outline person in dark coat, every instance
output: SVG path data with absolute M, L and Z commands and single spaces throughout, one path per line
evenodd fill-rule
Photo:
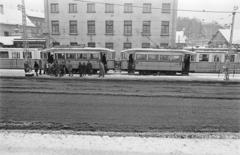
M 89 60 L 87 63 L 87 74 L 90 75 L 92 74 L 92 65 Z
M 37 62 L 35 61 L 34 65 L 34 69 L 36 74 L 37 77 L 38 75 L 39 66 Z
M 128 73 L 133 73 L 133 63 L 134 65 L 133 55 L 131 54 L 129 55 L 128 66 Z
M 106 55 L 104 53 L 102 57 L 102 62 L 104 66 L 105 74 L 107 71 L 107 64 Z
M 79 76 L 82 77 L 83 75 L 83 67 L 80 61 L 78 67 L 79 72 Z
M 85 62 L 83 62 L 82 66 L 83 72 L 83 76 L 86 76 L 86 70 L 87 70 Z
M 42 65 L 42 61 L 40 60 L 39 60 L 39 75 L 42 75 L 42 67 L 43 69 Z

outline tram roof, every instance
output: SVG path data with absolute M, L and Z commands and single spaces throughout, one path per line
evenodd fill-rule
M 120 52 L 122 53 L 126 52 L 128 53 L 135 52 L 133 51 L 138 52 L 142 52 L 151 53 L 149 52 L 153 53 L 157 52 L 162 53 L 160 52 L 165 53 L 170 53 L 172 52 L 177 53 L 190 54 L 194 54 L 196 53 L 188 50 L 176 49 L 161 49 L 145 48 L 134 48 L 132 49 L 127 49 Z
M 59 48 L 52 48 L 44 49 L 43 52 L 47 52 L 62 51 L 95 51 L 93 52 L 98 51 L 103 51 L 114 52 L 116 51 L 106 48 L 97 48 L 85 47 L 87 48 L 75 47 L 63 48 L 57 47 Z
M 229 48 L 195 48 L 187 47 L 189 48 L 183 48 L 186 50 L 195 51 L 199 51 L 214 52 L 226 52 L 230 50 Z M 234 48 L 232 48 L 231 51 L 240 52 L 240 49 Z

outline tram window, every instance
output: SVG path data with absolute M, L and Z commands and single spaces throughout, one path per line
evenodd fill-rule
M 67 53 L 66 56 L 67 59 L 70 59 L 75 60 L 76 56 L 76 54 L 74 53 Z
M 20 52 L 12 52 L 12 58 L 15 59 L 19 59 L 20 57 Z
M 167 62 L 170 60 L 170 56 L 168 55 L 160 55 L 160 61 Z
M 207 54 L 200 54 L 199 57 L 199 61 L 207 61 L 208 63 L 209 59 L 209 55 Z
M 214 55 L 213 61 L 216 62 L 220 62 L 220 56 L 218 55 Z
M 82 57 L 83 54 L 82 53 L 78 53 L 77 55 L 77 59 L 82 59 L 83 55 Z
M 235 60 L 235 55 L 230 55 L 230 62 L 234 62 Z
M 65 54 L 61 53 L 57 53 L 57 59 L 65 59 Z
M 95 59 L 93 60 L 99 59 L 99 55 L 96 53 L 91 53 L 90 55 L 90 59 Z
M 151 61 L 158 61 L 159 57 L 159 55 L 155 54 L 149 54 L 148 56 L 148 60 Z
M 147 59 L 147 55 L 145 54 L 136 54 L 136 60 L 146 60 Z
M 23 58 L 32 58 L 32 53 L 30 52 L 23 52 Z
M 1 51 L 0 54 L 0 58 L 9 58 L 9 54 L 8 51 Z
M 196 60 L 196 56 L 195 55 L 191 55 L 190 57 L 190 61 L 193 62 L 197 61 Z
M 178 55 L 172 55 L 174 56 L 170 56 L 170 61 L 173 62 L 181 62 L 181 59 L 182 57 Z

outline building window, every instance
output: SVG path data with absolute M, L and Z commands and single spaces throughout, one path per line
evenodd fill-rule
M 77 34 L 78 33 L 77 30 L 77 21 L 76 20 L 72 20 L 70 21 L 69 22 L 69 33 L 72 34 Z
M 4 8 L 2 4 L 0 6 L 0 14 L 4 14 Z
M 142 35 L 145 36 L 150 36 L 151 34 L 151 21 L 143 21 L 143 28 Z
M 127 36 L 131 36 L 132 34 L 132 21 L 128 20 L 125 20 L 124 23 L 124 35 Z
M 124 13 L 132 13 L 133 12 L 133 8 L 132 3 L 124 3 Z
M 95 35 L 95 21 L 91 20 L 87 22 L 88 26 L 88 34 L 93 35 Z
M 168 43 L 160 43 L 160 47 L 167 48 L 168 48 Z
M 95 42 L 88 42 L 88 47 L 95 47 L 95 45 L 96 47 Z
M 151 3 L 144 3 L 143 6 L 143 13 L 151 13 Z
M 95 9 L 95 3 L 87 3 L 87 13 L 95 13 L 96 12 Z
M 105 6 L 105 13 L 114 13 L 114 5 L 112 4 L 106 3 Z
M 168 15 L 171 11 L 170 8 L 171 10 L 170 6 L 171 7 L 170 3 L 162 3 L 162 13 L 168 13 Z
M 53 47 L 58 46 L 60 46 L 60 43 L 55 41 L 55 42 L 52 43 Z
M 114 48 L 114 43 L 112 42 L 106 42 L 105 44 L 105 48 L 112 49 Z
M 163 35 L 168 36 L 169 34 L 169 21 L 162 21 L 161 24 L 161 35 Z
M 78 46 L 78 43 L 76 42 L 70 42 L 70 45 L 73 46 Z
M 142 48 L 150 48 L 150 43 L 142 43 Z
M 125 44 L 124 42 L 123 49 L 128 49 L 132 48 L 132 44 L 128 42 L 126 42 Z
M 58 3 L 51 3 L 51 13 L 59 13 L 59 7 Z
M 77 4 L 75 3 L 69 3 L 69 13 L 77 13 Z
M 106 32 L 104 32 L 108 35 L 113 35 L 113 22 L 114 21 L 110 20 L 105 22 L 106 24 Z
M 60 34 L 59 29 L 59 21 L 51 21 L 52 27 L 52 34 L 56 34 L 56 35 Z

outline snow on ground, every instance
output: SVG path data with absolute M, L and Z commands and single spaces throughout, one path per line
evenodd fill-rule
M 177 139 L 171 138 L 149 137 L 127 136 L 119 136 L 97 135 L 70 134 L 55 132 L 44 133 L 44 132 L 12 131 L 0 130 L 0 154 L 8 155 L 9 154 L 14 155 L 12 154 L 20 155 L 22 154 L 27 155 L 33 154 L 37 155 L 44 154 L 56 154 L 61 155 L 70 154 L 93 155 L 163 155 L 203 155 L 224 155 L 228 154 L 235 155 L 240 155 L 240 139 Z
M 121 72 L 108 71 L 110 72 L 104 76 L 106 77 L 103 78 L 99 78 L 98 75 L 94 75 L 82 77 L 82 79 L 96 79 L 115 80 L 157 80 L 155 81 L 162 80 L 169 81 L 173 80 L 180 81 L 224 81 L 224 74 L 204 73 L 190 73 L 190 75 L 188 76 L 182 76 L 178 75 L 173 76 L 165 75 L 138 75 L 137 73 L 133 75 L 128 75 L 127 72 Z M 0 77 L 10 77 L 24 77 L 25 75 L 24 71 L 23 70 L 19 70 L 13 69 L 12 70 L 6 69 L 0 69 Z M 230 74 L 230 81 L 240 81 L 240 74 Z M 70 76 L 66 75 L 60 78 L 65 78 L 80 79 L 79 75 L 75 73 L 73 77 L 68 77 Z M 57 77 L 46 75 L 40 75 L 39 78 L 55 78 Z

